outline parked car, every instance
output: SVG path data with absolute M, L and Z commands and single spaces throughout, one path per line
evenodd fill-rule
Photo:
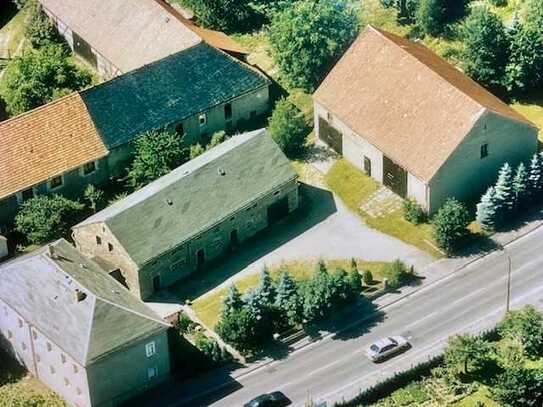
M 394 336 L 381 339 L 371 344 L 367 350 L 367 354 L 370 359 L 374 362 L 381 361 L 389 357 L 406 350 L 410 347 L 408 340 L 402 336 Z
M 246 407 L 283 407 L 291 405 L 291 400 L 286 397 L 282 392 L 277 391 L 271 393 L 260 395 L 250 401 L 243 406 Z

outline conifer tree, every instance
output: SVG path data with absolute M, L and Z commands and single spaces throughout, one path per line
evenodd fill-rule
M 518 209 L 526 205 L 527 196 L 528 194 L 528 174 L 525 165 L 521 162 L 517 168 L 513 182 L 513 190 L 515 198 L 516 206 Z
M 260 302 L 262 306 L 266 308 L 270 308 L 273 304 L 275 299 L 275 288 L 268 269 L 265 265 L 260 276 L 260 281 L 258 286 L 255 292 L 258 297 Z
M 513 173 L 511 167 L 508 163 L 505 163 L 500 170 L 499 173 L 497 182 L 495 186 L 496 200 L 498 207 L 499 216 L 501 219 L 513 210 L 515 202 L 514 198 L 513 185 Z
M 480 202 L 477 206 L 477 212 L 476 217 L 478 222 L 484 230 L 493 230 L 497 225 L 497 206 L 496 201 L 495 190 L 493 186 L 491 186 L 482 197 Z
M 223 315 L 226 315 L 241 309 L 243 305 L 243 301 L 242 300 L 241 295 L 236 286 L 233 284 L 228 287 L 227 294 L 223 298 L 222 303 L 223 301 L 223 309 L 222 311 Z
M 284 313 L 288 320 L 290 325 L 293 325 L 300 322 L 302 314 L 302 305 L 296 284 L 287 271 L 284 271 L 280 274 L 276 289 L 275 306 Z
M 533 156 L 530 163 L 528 177 L 528 193 L 532 201 L 536 201 L 539 197 L 541 195 L 543 179 L 543 174 L 542 170 L 543 162 L 541 155 L 536 153 Z

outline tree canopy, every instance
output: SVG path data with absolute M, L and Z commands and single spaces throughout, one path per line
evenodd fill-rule
M 356 13 L 346 2 L 339 0 L 299 0 L 275 15 L 272 20 L 269 33 L 272 55 L 281 72 L 284 79 L 291 87 L 299 87 L 309 91 L 313 91 L 333 64 L 355 37 L 360 27 Z
M 292 157 L 301 151 L 304 145 L 306 136 L 309 132 L 309 130 L 302 113 L 297 107 L 286 99 L 280 99 L 277 103 L 269 122 L 268 131 L 273 139 L 287 156 Z

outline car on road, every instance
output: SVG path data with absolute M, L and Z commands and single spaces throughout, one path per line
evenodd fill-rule
M 368 357 L 374 362 L 378 362 L 387 359 L 387 358 L 406 350 L 410 348 L 410 344 L 406 338 L 402 336 L 392 336 L 390 337 L 382 338 L 370 345 L 366 352 Z
M 286 397 L 282 392 L 277 391 L 271 393 L 259 395 L 259 396 L 253 399 L 244 405 L 244 407 L 284 407 L 288 406 L 292 403 L 291 400 Z

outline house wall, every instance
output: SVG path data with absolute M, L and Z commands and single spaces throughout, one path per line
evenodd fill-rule
M 96 56 L 96 64 L 95 68 L 105 81 L 123 73 L 118 68 L 95 49 L 90 43 L 91 52 Z M 64 37 L 70 47 L 74 52 L 74 40 L 72 28 L 68 26 L 42 4 L 42 6 L 45 12 L 51 19 L 55 25 L 59 33 Z
M 109 407 L 118 406 L 121 402 L 142 392 L 168 378 L 170 370 L 170 360 L 167 329 L 152 336 L 139 341 L 128 347 L 90 364 L 87 368 L 88 383 L 91 390 L 91 396 L 92 405 L 98 407 Z M 146 354 L 146 344 L 155 341 L 156 353 L 149 358 Z M 148 378 L 148 368 L 157 368 L 157 376 L 151 379 Z
M 360 170 L 364 172 L 364 157 L 370 158 L 371 164 L 371 177 L 381 184 L 383 181 L 383 153 L 375 146 L 370 143 L 361 135 L 354 132 L 351 128 L 323 106 L 317 102 L 314 102 L 314 111 L 315 116 L 314 121 L 316 134 L 320 139 L 319 117 L 324 118 L 332 126 L 343 134 L 342 150 L 344 158 Z M 407 196 L 417 201 L 423 208 L 427 209 L 428 205 L 427 192 L 427 184 L 412 174 L 408 172 L 407 187 Z M 333 119 L 330 122 L 329 118 Z
M 477 202 L 488 187 L 496 181 L 499 169 L 506 161 L 515 168 L 521 160 L 528 163 L 531 157 L 537 150 L 537 130 L 525 124 L 504 118 L 488 111 L 481 116 L 469 134 L 431 180 L 430 185 L 430 213 L 436 212 L 448 197 L 454 197 L 462 201 L 473 203 Z M 486 158 L 480 159 L 480 147 L 487 142 L 489 154 Z
M 63 184 L 57 188 L 51 189 L 48 181 L 37 184 L 32 187 L 35 195 L 40 195 L 59 194 L 75 200 L 81 198 L 85 189 L 89 183 L 98 186 L 102 186 L 108 183 L 109 179 L 109 171 L 107 158 L 95 161 L 96 169 L 92 174 L 84 175 L 81 167 L 68 171 L 62 174 L 63 180 Z M 0 232 L 10 227 L 20 207 L 20 202 L 22 203 L 20 192 L 0 200 Z
M 73 359 L 38 329 L 30 324 L 4 302 L 0 299 L 0 335 L 2 339 L 1 344 L 34 376 L 63 397 L 70 405 L 84 407 L 91 406 L 85 368 Z
M 80 252 L 89 257 L 99 257 L 118 267 L 126 281 L 130 291 L 137 296 L 140 296 L 138 272 L 138 267 L 130 258 L 122 246 L 104 223 L 100 223 L 90 224 L 83 227 L 77 227 L 72 230 L 72 236 L 75 243 L 76 247 Z M 97 237 L 101 238 L 101 244 L 97 244 Z M 108 244 L 114 247 L 110 252 Z

